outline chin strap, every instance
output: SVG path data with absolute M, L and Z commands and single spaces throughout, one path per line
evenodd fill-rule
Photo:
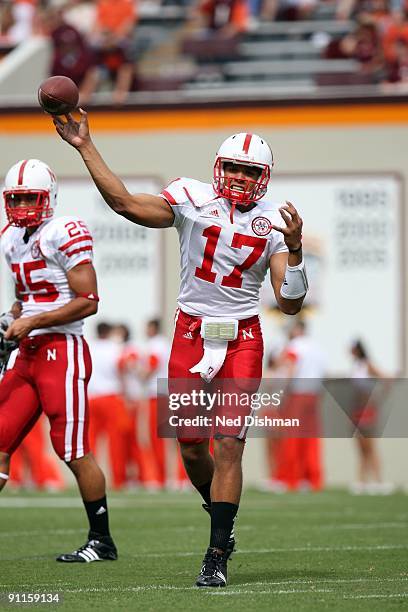
M 231 204 L 230 217 L 230 221 L 232 225 L 233 223 L 233 216 L 236 206 L 237 202 L 236 201 L 232 201 Z

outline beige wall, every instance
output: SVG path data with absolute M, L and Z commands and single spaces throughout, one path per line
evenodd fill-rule
M 250 123 L 234 125 L 230 120 L 225 127 L 218 122 L 217 128 L 145 129 L 137 132 L 95 132 L 94 139 L 110 167 L 121 175 L 154 175 L 162 177 L 164 183 L 177 176 L 190 176 L 207 181 L 212 177 L 212 161 L 219 142 L 233 131 L 253 131 L 261 133 L 270 143 L 275 155 L 275 173 L 322 173 L 326 172 L 391 171 L 399 173 L 405 181 L 405 202 L 408 201 L 408 112 L 406 118 L 397 123 L 393 120 L 369 125 L 365 120 L 359 125 L 355 120 L 348 126 L 346 117 L 341 125 L 295 125 L 271 125 L 271 121 L 257 124 L 255 114 Z M 21 158 L 38 157 L 51 164 L 58 176 L 78 176 L 86 172 L 78 154 L 52 133 L 2 134 L 0 121 L 0 144 L 1 150 L 0 171 L 2 175 L 12 163 Z M 324 453 L 327 481 L 331 484 L 344 484 L 355 477 L 355 450 L 351 440 L 325 440 Z M 166 257 L 165 283 L 166 319 L 170 328 L 178 286 L 178 250 L 175 232 L 168 229 L 165 233 Z M 408 487 L 408 473 L 403 468 L 407 447 L 407 440 L 385 440 L 380 442 L 387 478 Z M 264 462 L 262 458 L 262 441 L 252 441 L 248 443 L 245 465 L 247 482 L 255 482 L 264 476 Z M 324 215 L 324 202 L 320 202 L 322 211 Z

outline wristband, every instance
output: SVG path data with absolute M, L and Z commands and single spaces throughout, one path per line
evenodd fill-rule
M 9 479 L 9 475 L 8 475 L 4 473 L 0 472 L 0 479 L 8 480 Z
M 99 298 L 96 294 L 92 293 L 86 294 L 88 293 L 76 293 L 76 297 L 80 297 L 93 301 L 99 302 Z
M 298 266 L 291 266 L 287 265 L 285 275 L 285 277 L 280 290 L 280 294 L 283 298 L 290 299 L 297 299 L 305 296 L 308 289 L 308 283 L 304 261 L 302 261 Z

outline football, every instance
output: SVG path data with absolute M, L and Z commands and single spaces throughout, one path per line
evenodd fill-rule
M 79 93 L 77 85 L 69 78 L 64 76 L 52 76 L 43 81 L 38 88 L 38 99 L 39 103 L 44 110 L 50 114 L 59 115 L 70 113 L 77 107 L 79 99 Z

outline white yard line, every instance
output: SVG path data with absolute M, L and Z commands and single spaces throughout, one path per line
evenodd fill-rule
M 274 590 L 270 589 L 266 590 L 241 590 L 235 591 L 227 588 L 226 590 L 206 591 L 207 595 L 217 596 L 246 595 L 257 595 L 261 594 L 276 595 L 301 594 L 331 593 L 336 593 L 331 589 L 321 589 L 305 590 L 301 589 L 281 590 Z
M 403 598 L 408 597 L 408 593 L 394 593 L 392 594 L 374 594 L 352 595 L 345 595 L 344 594 L 343 599 L 384 599 L 399 598 Z
M 394 529 L 406 529 L 406 521 L 399 522 L 389 522 L 348 524 L 318 525 L 305 525 L 304 528 L 308 530 L 314 529 L 321 530 L 340 530 L 338 529 L 351 530 Z M 25 537 L 47 537 L 53 535 L 66 535 L 78 533 L 84 533 L 84 529 L 55 529 L 43 531 L 38 530 L 28 531 L 14 531 L 0 532 L 0 538 Z M 184 527 L 174 527 L 170 526 L 166 527 L 166 532 L 184 532 L 188 531 L 195 532 L 204 530 L 208 530 L 208 525 L 204 524 L 200 525 L 188 525 Z M 246 525 L 239 525 L 237 531 L 242 532 L 255 531 L 258 529 L 254 526 Z M 115 528 L 115 533 L 120 533 L 128 530 L 128 528 Z M 151 529 L 157 531 L 156 527 L 143 526 L 144 531 Z M 268 531 L 279 530 L 278 526 L 268 528 Z
M 250 554 L 254 555 L 259 554 L 290 553 L 297 553 L 301 552 L 314 553 L 320 553 L 325 552 L 329 553 L 338 552 L 380 551 L 403 550 L 408 550 L 408 545 L 391 545 L 385 544 L 383 545 L 360 546 L 324 547 L 299 547 L 279 548 L 240 550 L 236 551 L 233 555 L 241 555 Z M 123 558 L 152 558 L 175 557 L 200 557 L 200 551 L 196 551 L 176 552 L 172 551 L 164 552 L 141 552 L 129 555 L 123 555 Z M 45 559 L 49 557 L 42 555 L 34 555 L 32 556 L 17 557 L 9 558 L 3 557 L 4 561 L 16 560 L 23 561 L 21 560 Z
M 252 587 L 259 586 L 263 587 L 274 586 L 284 586 L 331 584 L 375 583 L 404 582 L 408 581 L 408 576 L 404 577 L 388 577 L 382 578 L 376 577 L 340 579 L 335 578 L 319 579 L 309 579 L 269 581 L 262 581 L 239 583 L 231 585 L 235 588 Z M 142 585 L 133 587 L 129 586 L 113 587 L 88 587 L 81 590 L 102 590 L 115 591 L 141 589 L 145 589 L 149 590 L 154 589 L 192 589 L 196 587 L 178 587 L 170 585 Z M 65 586 L 71 586 L 72 582 L 55 581 L 51 583 L 50 582 L 36 583 L 36 588 L 53 585 L 55 588 Z M 6 584 L 0 584 L 0 588 L 8 588 L 16 585 L 4 583 Z M 22 587 L 32 587 L 32 583 L 18 583 Z
M 304 552 L 329 552 L 327 553 L 336 552 L 371 551 L 408 550 L 408 545 L 375 545 L 371 546 L 354 546 L 332 547 L 302 547 L 278 548 L 239 550 L 234 553 L 234 555 L 253 554 L 293 553 Z M 144 557 L 157 558 L 171 556 L 182 557 L 197 556 L 199 552 L 196 551 L 192 552 L 172 552 L 150 553 L 138 553 L 129 556 L 136 558 L 140 556 Z
M 270 586 L 287 585 L 301 585 L 305 581 L 292 581 L 294 582 L 250 583 L 236 584 L 226 588 L 214 590 L 200 589 L 194 586 L 189 586 L 183 587 L 167 585 L 147 585 L 131 587 L 100 587 L 66 588 L 62 589 L 63 593 L 112 593 L 125 592 L 140 593 L 152 591 L 185 591 L 189 592 L 193 591 L 200 592 L 206 595 L 215 596 L 270 595 L 281 595 L 304 594 L 312 595 L 324 593 L 329 593 L 339 596 L 338 591 L 330 588 L 316 588 L 304 589 L 292 588 L 284 589 L 264 588 L 260 590 L 251 588 L 241 589 L 245 586 L 254 586 L 261 585 L 266 587 Z M 408 597 L 408 592 L 404 593 L 393 593 L 387 594 L 371 593 L 356 595 L 343 595 L 343 599 L 355 600 L 364 599 L 381 599 L 404 598 Z M 35 586 L 37 587 L 51 586 L 55 590 L 61 589 L 65 583 L 54 583 L 50 585 L 45 584 Z M 333 584 L 345 582 L 354 582 L 357 580 L 340 580 L 324 581 L 321 583 L 332 582 Z M 0 584 L 1 588 L 15 587 L 15 585 Z M 371 579 L 373 583 L 383 582 L 383 580 L 375 579 Z M 33 586 L 21 584 L 20 588 L 27 586 Z

